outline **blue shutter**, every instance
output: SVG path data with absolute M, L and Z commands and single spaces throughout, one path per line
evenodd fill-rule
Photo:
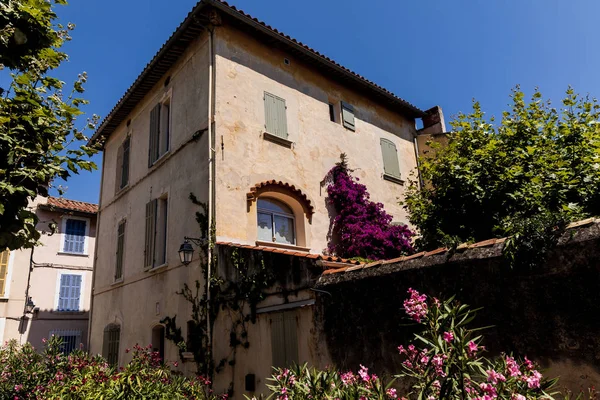
M 82 279 L 81 275 L 72 275 L 64 274 L 61 275 L 59 295 L 58 310 L 61 311 L 79 311 L 79 307 L 81 292 L 81 283 Z
M 70 253 L 84 254 L 85 249 L 85 245 L 86 221 L 80 220 L 68 219 L 66 223 L 64 251 Z

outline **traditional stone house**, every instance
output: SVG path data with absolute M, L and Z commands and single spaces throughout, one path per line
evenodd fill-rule
M 0 252 L 0 341 L 15 339 L 20 343 L 29 342 L 39 349 L 43 347 L 42 339 L 53 335 L 62 336 L 64 352 L 69 352 L 81 346 L 87 349 L 87 340 L 92 281 L 92 271 L 94 255 L 97 205 L 55 197 L 38 197 L 30 206 L 35 212 L 39 220 L 37 228 L 41 233 L 41 245 L 32 249 Z
M 179 359 L 178 347 L 165 339 L 164 317 L 178 316 L 184 338 L 192 333 L 185 321 L 193 311 L 188 301 L 174 293 L 204 277 L 199 256 L 188 265 L 182 264 L 177 251 L 186 236 L 203 236 L 193 215 L 201 208 L 189 199 L 190 193 L 207 206 L 205 226 L 214 226 L 220 260 L 219 271 L 235 280 L 228 261 L 222 262 L 239 245 L 267 254 L 279 272 L 288 267 L 291 286 L 274 285 L 270 294 L 286 291 L 286 296 L 272 295 L 257 306 L 256 317 L 247 334 L 254 338 L 249 348 L 238 351 L 233 367 L 215 377 L 217 388 L 227 388 L 232 381 L 237 394 L 264 389 L 264 378 L 271 373 L 270 365 L 294 361 L 327 362 L 327 355 L 317 355 L 315 344 L 309 343 L 311 307 L 315 296 L 309 284 L 313 279 L 313 266 L 322 271 L 323 264 L 347 261 L 321 256 L 327 244 L 332 215 L 326 204 L 322 179 L 345 152 L 357 176 L 367 185 L 373 199 L 384 204 L 396 223 L 406 223 L 405 211 L 397 204 L 404 191 L 403 182 L 416 167 L 418 150 L 416 121 L 422 119 L 428 134 L 444 129 L 440 108 L 423 111 L 305 45 L 219 0 L 204 0 L 198 3 L 111 111 L 91 140 L 103 142 L 103 163 L 98 240 L 91 324 L 90 348 L 94 352 L 103 352 L 111 362 L 121 364 L 130 360 L 124 349 L 137 343 L 153 345 L 168 360 Z M 221 317 L 212 322 L 214 358 L 225 360 L 231 351 L 229 323 Z M 188 362 L 179 368 L 190 369 Z

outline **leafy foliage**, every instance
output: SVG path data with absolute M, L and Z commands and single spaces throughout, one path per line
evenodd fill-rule
M 333 235 L 328 247 L 328 251 L 341 257 L 352 258 L 358 257 L 371 260 L 390 259 L 413 251 L 410 238 L 414 235 L 405 225 L 392 225 L 392 216 L 385 211 L 382 204 L 372 201 L 365 185 L 359 183 L 359 179 L 352 176 L 347 163 L 346 154 L 341 154 L 341 160 L 329 172 L 325 180 L 327 184 L 328 202 L 332 205 L 336 212 L 333 222 Z
M 14 249 L 34 246 L 39 238 L 39 233 L 35 228 L 37 221 L 36 215 L 27 209 L 28 202 L 39 195 L 47 196 L 49 184 L 56 178 L 66 179 L 72 174 L 84 170 L 90 171 L 97 167 L 88 158 L 97 152 L 97 147 L 75 144 L 89 139 L 83 134 L 86 129 L 94 129 L 99 117 L 93 116 L 81 130 L 76 125 L 77 118 L 83 114 L 81 107 L 89 103 L 81 97 L 87 77 L 85 73 L 80 74 L 70 90 L 66 91 L 65 82 L 50 76 L 48 72 L 57 69 L 68 56 L 59 50 L 69 38 L 74 25 L 55 25 L 56 16 L 52 2 L 44 0 L 10 0 L 0 3 L 0 69 L 7 68 L 11 70 L 9 87 L 0 89 L 0 248 Z M 66 4 L 65 0 L 55 0 L 54 4 Z
M 14 340 L 0 348 L 1 371 L 0 376 L 0 398 L 20 399 L 63 399 L 67 400 L 90 399 L 185 399 L 214 400 L 226 398 L 222 396 L 215 396 L 209 388 L 210 382 L 203 378 L 189 379 L 172 372 L 167 365 L 162 363 L 157 353 L 136 345 L 133 350 L 133 357 L 131 362 L 123 368 L 117 369 L 112 367 L 100 356 L 93 357 L 81 351 L 75 351 L 69 355 L 64 355 L 61 351 L 61 339 L 53 336 L 48 341 L 43 353 L 37 353 L 30 344 L 19 346 Z
M 448 146 L 436 148 L 436 157 L 421 159 L 420 168 L 421 176 L 426 183 L 422 189 L 416 180 L 411 182 L 404 204 L 410 215 L 410 220 L 418 229 L 421 236 L 417 244 L 422 248 L 429 249 L 444 245 L 451 246 L 460 242 L 485 240 L 490 238 L 511 236 L 507 249 L 512 260 L 532 265 L 543 259 L 544 252 L 554 244 L 566 222 L 600 214 L 600 107 L 596 99 L 582 98 L 569 87 L 561 110 L 554 109 L 536 89 L 529 103 L 518 87 L 513 90 L 511 110 L 503 113 L 500 123 L 495 126 L 493 118 L 487 119 L 478 102 L 474 102 L 471 114 L 459 114 L 452 126 Z

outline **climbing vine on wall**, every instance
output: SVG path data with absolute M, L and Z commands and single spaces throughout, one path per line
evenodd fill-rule
M 333 220 L 332 236 L 328 246 L 328 251 L 339 256 L 347 258 L 360 258 L 374 260 L 389 259 L 412 252 L 411 238 L 414 234 L 404 225 L 392 225 L 392 216 L 385 211 L 382 203 L 372 201 L 365 185 L 358 182 L 359 178 L 352 176 L 353 171 L 349 168 L 346 155 L 341 153 L 340 160 L 328 173 L 324 181 L 328 195 L 327 201 L 334 209 L 336 214 Z
M 256 322 L 256 305 L 266 297 L 266 289 L 274 285 L 276 278 L 271 269 L 266 266 L 261 254 L 258 259 L 247 259 L 234 250 L 225 264 L 232 267 L 225 277 L 218 267 L 218 258 L 216 252 L 216 238 L 214 225 L 208 230 L 207 208 L 205 203 L 199 202 L 194 195 L 190 193 L 190 200 L 203 210 L 196 213 L 196 218 L 203 236 L 208 238 L 202 249 L 201 265 L 204 285 L 197 279 L 193 288 L 186 284 L 177 294 L 181 296 L 191 304 L 192 311 L 188 326 L 189 341 L 185 342 L 176 321 L 176 316 L 164 318 L 162 322 L 165 326 L 166 337 L 179 347 L 181 360 L 184 361 L 184 352 L 192 352 L 197 368 L 197 373 L 211 378 L 214 373 L 219 373 L 228 366 L 235 366 L 237 351 L 241 347 L 246 349 L 250 347 L 247 324 Z M 228 355 L 218 361 L 214 360 L 211 351 L 208 322 L 211 322 L 210 332 L 217 318 L 223 316 L 230 325 L 229 339 L 230 351 Z M 212 251 L 212 267 L 209 277 L 207 257 L 209 247 Z M 210 301 L 207 293 L 206 282 L 210 282 Z M 233 392 L 233 385 L 229 390 Z

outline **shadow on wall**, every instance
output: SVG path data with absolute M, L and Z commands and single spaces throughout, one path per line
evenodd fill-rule
M 600 384 L 600 311 L 600 239 L 557 248 L 551 255 L 547 264 L 531 271 L 511 270 L 501 258 L 472 260 L 460 263 L 445 263 L 429 267 L 419 267 L 378 275 L 374 266 L 372 276 L 325 287 L 333 297 L 319 296 L 321 341 L 326 342 L 334 364 L 341 369 L 355 369 L 361 363 L 377 372 L 392 374 L 399 372 L 401 359 L 396 349 L 399 344 L 405 345 L 420 328 L 405 317 L 402 304 L 409 286 L 432 297 L 447 298 L 455 294 L 457 300 L 474 308 L 482 307 L 472 327 L 492 326 L 482 332 L 489 355 L 496 355 L 504 351 L 519 357 L 527 357 L 541 364 L 547 377 L 560 376 L 559 388 L 567 387 L 575 393 Z
M 65 351 L 82 348 L 83 350 L 87 350 L 87 337 L 88 331 L 89 311 L 66 312 L 53 310 L 39 310 L 31 314 L 27 314 L 21 321 L 19 325 L 19 333 L 25 334 L 24 340 L 30 343 L 39 351 L 44 348 L 43 339 L 48 339 L 52 334 L 63 337 L 63 344 Z

